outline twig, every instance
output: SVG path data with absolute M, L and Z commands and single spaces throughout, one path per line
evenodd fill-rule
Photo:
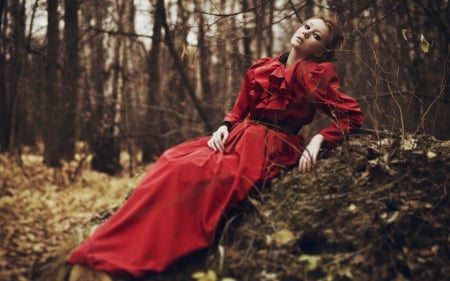
M 365 135 L 372 135 L 377 137 L 390 138 L 399 138 L 400 136 L 401 135 L 389 132 L 384 132 L 372 129 L 362 128 L 354 128 L 356 129 L 351 129 L 348 133 L 348 135 L 362 134 Z

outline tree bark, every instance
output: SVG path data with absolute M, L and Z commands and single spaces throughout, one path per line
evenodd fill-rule
M 269 4 L 269 9 L 268 14 L 269 12 L 268 18 L 268 22 L 266 25 L 266 33 L 265 40 L 266 52 L 267 56 L 272 56 L 273 54 L 273 48 L 274 36 L 272 26 L 273 26 L 274 12 L 274 1 L 270 1 Z
M 11 98 L 9 92 L 7 92 L 6 81 L 7 81 L 6 74 L 7 65 L 8 61 L 6 55 L 6 50 L 5 41 L 0 40 L 0 153 L 5 152 L 9 150 L 9 145 L 11 126 L 11 109 L 10 102 Z M 4 38 L 6 30 L 3 25 L 3 15 L 5 12 L 5 0 L 0 0 L 0 33 Z
M 201 97 L 204 103 L 207 107 L 206 112 L 210 120 L 217 120 L 217 118 L 221 118 L 218 114 L 223 115 L 219 110 L 219 112 L 213 107 L 216 103 L 218 96 L 213 94 L 212 87 L 210 79 L 211 75 L 210 74 L 211 56 L 212 56 L 208 40 L 206 34 L 205 25 L 206 27 L 204 16 L 201 14 L 198 15 L 199 19 L 198 36 L 199 64 L 199 68 L 200 70 L 199 77 L 201 88 Z M 196 1 L 196 5 L 198 10 L 202 9 L 199 1 Z
M 3 30 L 3 26 L 2 28 L 3 22 L 3 18 L 6 11 L 5 6 L 6 8 L 6 1 L 8 0 L 0 0 L 0 30 Z
M 10 126 L 10 122 L 11 114 L 9 104 L 9 98 L 6 89 L 6 78 L 5 67 L 0 67 L 0 153 L 8 151 L 9 147 Z M 0 52 L 0 65 L 6 66 L 6 58 L 4 52 Z
M 148 83 L 147 104 L 151 106 L 147 108 L 145 120 L 150 131 L 154 132 L 158 132 L 159 117 L 160 113 L 152 107 L 158 104 L 158 96 L 161 89 L 159 66 L 160 62 L 159 58 L 162 40 L 161 35 L 162 24 L 165 10 L 164 9 L 164 0 L 157 0 L 154 13 L 153 38 L 151 47 L 148 58 L 148 66 L 149 74 Z M 155 156 L 159 154 L 161 149 L 158 144 L 159 142 L 158 138 L 155 133 L 154 136 L 146 135 L 143 142 L 143 152 L 142 161 L 145 163 L 151 162 Z
M 91 162 L 93 169 L 102 172 L 113 175 L 119 173 L 123 168 L 120 162 L 120 155 L 121 143 L 119 127 L 121 96 L 122 81 L 120 78 L 121 69 L 124 65 L 121 65 L 121 54 L 123 37 L 119 37 L 114 39 L 113 61 L 111 66 L 112 78 L 112 91 L 110 100 L 103 98 L 103 105 L 99 105 L 102 110 L 100 112 L 100 126 L 101 130 L 94 148 L 94 155 Z M 120 10 L 117 11 L 119 16 L 118 27 L 119 32 L 123 32 L 123 24 L 122 20 L 127 2 L 116 3 Z M 104 95 L 104 93 L 99 93 L 100 95 Z
M 44 138 L 44 143 L 45 147 L 44 154 L 44 163 L 51 167 L 59 167 L 61 164 L 61 153 L 59 129 L 60 111 L 59 112 L 60 101 L 58 85 L 58 71 L 57 66 L 59 51 L 58 24 L 58 0 L 48 0 L 47 13 L 48 11 L 47 43 L 46 79 L 46 95 L 45 100 L 46 124 Z
M 74 159 L 76 134 L 76 120 L 77 110 L 78 90 L 79 66 L 78 43 L 78 1 L 69 0 L 65 0 L 65 9 L 64 20 L 65 24 L 64 33 L 64 40 L 65 46 L 64 61 L 63 84 L 64 89 L 61 96 L 62 102 L 62 117 L 61 138 L 62 154 L 64 159 L 69 161 Z
M 14 48 L 12 61 L 10 69 L 10 91 L 9 96 L 10 116 L 6 121 L 11 123 L 9 125 L 9 151 L 20 146 L 21 142 L 19 134 L 19 124 L 24 119 L 21 115 L 24 105 L 23 86 L 20 82 L 22 77 L 25 43 L 25 5 L 24 1 L 14 1 L 12 6 L 14 15 L 14 28 L 13 32 L 14 40 Z
M 244 26 L 243 30 L 244 36 L 243 41 L 242 39 L 244 54 L 244 63 L 243 72 L 245 72 L 247 68 L 251 65 L 253 59 L 252 58 L 251 44 L 252 42 L 251 30 L 248 26 Z M 242 0 L 242 10 L 246 12 L 249 8 L 248 0 Z M 245 13 L 244 15 L 244 20 L 245 18 Z

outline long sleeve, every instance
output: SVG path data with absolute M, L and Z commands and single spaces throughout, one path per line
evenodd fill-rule
M 362 126 L 363 115 L 359 106 L 355 99 L 341 92 L 338 77 L 334 67 L 332 63 L 315 64 L 310 67 L 306 67 L 307 71 L 302 73 L 300 78 L 303 82 L 307 91 L 315 96 L 315 101 L 317 108 L 326 114 L 333 123 L 319 132 L 324 138 L 325 142 L 328 147 L 333 147 L 342 140 L 344 136 L 350 129 Z
M 232 109 L 224 118 L 224 122 L 232 126 L 237 122 L 242 120 L 246 118 L 249 113 L 254 106 L 258 98 L 258 95 L 255 91 L 254 86 L 254 72 L 257 67 L 263 64 L 269 60 L 269 58 L 263 58 L 258 60 L 255 64 L 250 67 L 242 83 L 239 93 Z
M 246 75 L 234 105 L 231 111 L 225 116 L 224 121 L 228 122 L 232 125 L 239 121 L 244 119 L 248 115 L 250 108 L 253 103 L 253 98 L 250 94 L 251 88 L 251 83 L 249 79 L 248 75 Z

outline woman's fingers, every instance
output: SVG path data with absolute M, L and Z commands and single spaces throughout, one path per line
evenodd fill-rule
M 302 172 L 309 172 L 316 163 L 317 156 L 324 138 L 321 134 L 316 134 L 311 140 L 309 144 L 302 154 L 299 161 L 299 170 Z
M 210 149 L 215 150 L 216 150 L 216 148 L 213 141 L 213 137 L 212 137 L 208 140 L 207 144 Z
M 228 132 L 226 131 L 216 131 L 213 135 L 214 143 L 215 147 L 219 150 L 222 151 L 224 150 L 224 144 L 228 136 Z
M 212 136 L 208 142 L 208 146 L 212 149 L 216 151 L 216 150 L 223 151 L 225 147 L 224 144 L 229 135 L 228 130 L 226 126 L 220 126 L 218 130 L 214 132 Z
M 224 150 L 225 146 L 225 142 L 228 136 L 228 131 L 220 131 L 222 132 L 218 132 L 218 136 L 217 142 L 216 142 L 219 147 L 219 150 L 222 151 Z
M 317 154 L 315 151 L 311 151 L 307 149 L 306 148 L 304 152 L 303 152 L 301 157 L 299 161 L 299 168 L 300 172 L 306 173 L 304 172 L 309 172 L 316 163 Z
M 311 167 L 311 158 L 309 152 L 306 150 L 305 150 L 302 155 L 299 161 L 299 170 L 304 173 L 310 171 Z
M 223 145 L 224 145 L 229 135 L 228 129 L 227 129 L 223 131 L 222 137 L 222 141 Z
M 219 150 L 221 151 L 223 149 L 223 145 L 221 140 L 220 135 L 218 132 L 215 132 L 213 135 L 214 143 L 215 147 Z

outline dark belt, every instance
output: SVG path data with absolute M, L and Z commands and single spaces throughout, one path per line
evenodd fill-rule
M 295 134 L 297 134 L 299 130 L 298 126 L 294 126 L 294 125 L 287 122 L 274 122 L 273 120 L 269 121 L 262 119 L 249 119 L 252 120 L 250 121 L 255 123 L 260 124 L 270 129 L 283 132 L 289 134 L 297 135 Z

